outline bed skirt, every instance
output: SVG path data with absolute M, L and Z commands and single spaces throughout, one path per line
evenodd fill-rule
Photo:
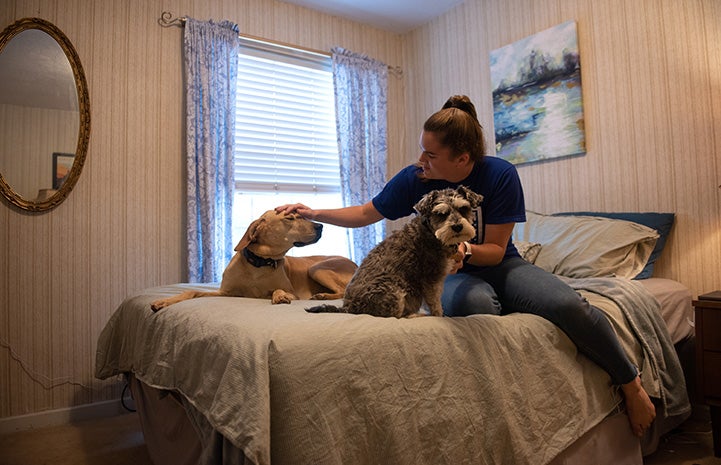
M 143 383 L 130 373 L 128 380 L 137 408 L 149 456 L 155 465 L 208 465 L 212 464 L 235 465 L 256 465 L 237 448 L 215 431 L 209 431 L 209 427 L 200 414 L 179 395 L 154 388 Z M 611 415 L 590 430 L 557 456 L 549 465 L 573 465 L 581 463 L 593 463 L 597 465 L 643 465 L 640 442 L 631 432 L 626 414 L 620 412 Z

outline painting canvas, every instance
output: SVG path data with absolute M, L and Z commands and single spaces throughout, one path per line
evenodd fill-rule
M 494 112 L 496 155 L 516 164 L 538 161 L 586 153 L 581 85 L 580 61 L 575 21 L 569 21 L 491 52 L 490 57 Z

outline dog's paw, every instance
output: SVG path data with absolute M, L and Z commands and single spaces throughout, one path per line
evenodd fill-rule
M 153 302 L 152 302 L 150 306 L 152 311 L 155 312 L 161 310 L 167 306 L 167 303 L 163 300 L 158 300 Z
M 274 291 L 271 298 L 271 302 L 273 305 L 280 304 L 290 304 L 292 300 L 297 300 L 298 298 L 293 294 L 280 289 Z
M 311 313 L 344 313 L 345 309 L 342 307 L 338 307 L 333 305 L 327 304 L 323 304 L 317 306 L 306 308 L 305 307 L 305 311 Z

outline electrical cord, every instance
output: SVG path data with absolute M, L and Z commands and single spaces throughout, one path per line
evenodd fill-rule
M 63 385 L 70 385 L 77 386 L 90 391 L 98 391 L 95 388 L 79 382 L 73 381 L 71 377 L 51 378 L 31 369 L 25 361 L 20 357 L 6 340 L 0 338 L 0 346 L 8 350 L 11 358 L 17 362 L 22 369 L 31 379 L 39 384 L 46 390 L 50 390 Z M 130 407 L 126 404 L 126 393 L 129 388 L 129 384 L 127 380 L 121 394 L 121 404 L 128 412 L 136 412 L 137 410 Z M 132 391 L 130 391 L 130 397 L 132 400 Z
M 55 378 L 51 378 L 38 372 L 33 370 L 29 366 L 19 355 L 6 340 L 0 338 L 0 346 L 8 350 L 11 358 L 16 361 L 24 372 L 34 381 L 41 385 L 46 390 L 50 390 L 63 385 L 70 385 L 77 386 L 90 391 L 97 391 L 92 387 L 87 385 L 73 380 L 71 376 Z
M 132 408 L 127 405 L 126 406 L 125 396 L 126 392 L 129 388 L 129 384 L 130 383 L 126 382 L 122 392 L 121 395 L 121 403 L 124 408 L 130 412 L 136 412 L 137 410 Z M 130 397 L 132 400 L 132 391 L 130 391 Z

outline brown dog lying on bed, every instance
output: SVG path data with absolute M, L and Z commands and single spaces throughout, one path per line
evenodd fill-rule
M 151 302 L 151 308 L 156 311 L 178 302 L 198 297 L 219 296 L 270 298 L 272 304 L 289 303 L 293 300 L 302 299 L 328 300 L 342 298 L 346 287 L 357 268 L 356 264 L 347 258 L 339 256 L 318 256 L 298 257 L 284 256 L 292 247 L 308 245 L 317 242 L 321 237 L 322 225 L 303 218 L 297 214 L 285 214 L 269 210 L 251 224 L 234 250 L 235 254 L 224 271 L 219 291 L 187 291 L 176 296 Z

